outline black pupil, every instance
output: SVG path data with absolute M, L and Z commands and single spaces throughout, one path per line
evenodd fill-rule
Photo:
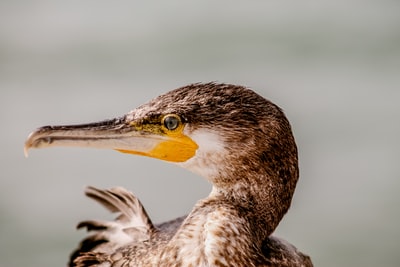
M 169 116 L 164 119 L 164 126 L 169 130 L 174 130 L 178 127 L 179 123 L 179 122 L 178 118 L 177 118 L 173 116 Z

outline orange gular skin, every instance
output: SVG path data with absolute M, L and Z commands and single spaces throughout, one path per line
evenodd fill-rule
M 120 152 L 132 154 L 151 157 L 167 161 L 174 162 L 184 162 L 193 157 L 198 149 L 198 145 L 189 137 L 183 134 L 175 135 L 171 135 L 165 134 L 169 138 L 165 140 L 160 140 L 155 146 L 155 147 L 148 151 L 138 151 L 122 149 L 115 149 Z
M 153 143 L 153 148 L 146 151 L 141 150 L 119 149 L 115 149 L 119 152 L 151 157 L 171 162 L 184 162 L 193 157 L 196 153 L 198 146 L 194 141 L 183 132 L 185 125 L 181 122 L 179 117 L 174 115 L 169 115 L 170 116 L 174 116 L 179 119 L 179 123 L 176 128 L 177 129 L 170 130 L 165 127 L 163 121 L 168 116 L 167 114 L 162 120 L 160 124 L 149 124 L 139 125 L 132 123 L 131 125 L 135 127 L 137 131 L 150 133 L 148 142 L 149 141 Z

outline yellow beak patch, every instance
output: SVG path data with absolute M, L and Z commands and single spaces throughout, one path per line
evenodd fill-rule
M 175 136 L 173 137 L 169 136 L 167 140 L 161 140 L 156 144 L 154 148 L 148 151 L 137 151 L 133 150 L 117 149 L 119 152 L 133 154 L 151 157 L 167 161 L 174 162 L 184 162 L 191 158 L 195 155 L 198 145 L 190 138 L 182 134 L 181 136 Z

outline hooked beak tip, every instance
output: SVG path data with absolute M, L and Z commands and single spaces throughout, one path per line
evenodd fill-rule
M 32 147 L 32 139 L 33 133 L 31 133 L 26 140 L 24 146 L 24 156 L 27 158 L 29 155 L 29 151 Z
M 25 158 L 28 158 L 29 154 L 28 151 L 29 149 L 30 148 L 25 145 L 24 148 L 24 154 Z

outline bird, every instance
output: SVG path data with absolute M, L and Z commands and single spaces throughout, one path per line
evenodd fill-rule
M 212 189 L 207 197 L 198 201 L 189 214 L 160 224 L 153 224 L 141 202 L 129 191 L 122 187 L 103 189 L 89 186 L 84 193 L 118 216 L 112 221 L 90 220 L 80 222 L 77 228 L 86 228 L 90 233 L 71 255 L 69 266 L 87 267 L 92 266 L 245 266 L 301 266 L 308 267 L 313 265 L 310 257 L 285 240 L 272 234 L 290 207 L 299 175 L 297 146 L 289 122 L 281 108 L 246 86 L 213 82 L 190 84 L 165 93 L 119 117 L 94 123 L 40 127 L 28 136 L 24 149 L 26 156 L 29 149 L 62 146 L 89 147 L 111 149 L 125 153 L 150 157 L 170 162 L 201 176 L 211 183 Z

